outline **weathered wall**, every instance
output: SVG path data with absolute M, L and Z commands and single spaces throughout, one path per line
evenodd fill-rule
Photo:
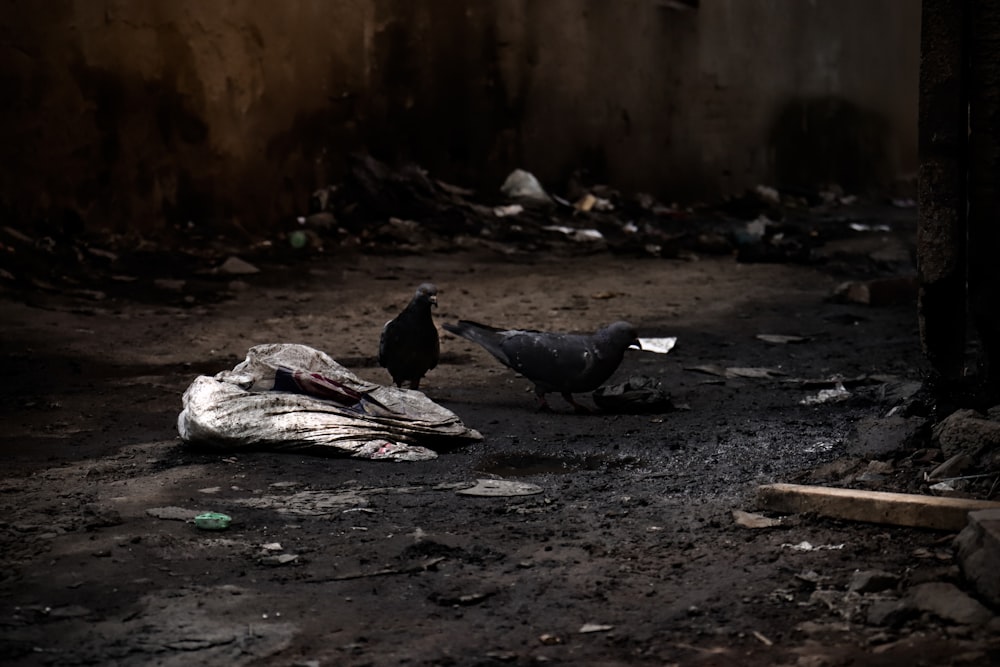
M 919 3 L 908 0 L 703 0 L 697 10 L 677 11 L 652 0 L 380 0 L 271 2 L 267 0 L 47 0 L 8 0 L 0 6 L 0 79 L 6 100 L 0 109 L 0 135 L 6 160 L 0 172 L 0 203 L 18 219 L 69 207 L 92 225 L 147 228 L 194 219 L 259 226 L 301 208 L 313 187 L 337 178 L 347 152 L 364 148 L 383 158 L 410 158 L 456 182 L 494 186 L 510 168 L 520 165 L 555 183 L 579 166 L 626 189 L 643 189 L 681 200 L 716 197 L 761 182 L 809 185 L 832 180 L 853 189 L 880 185 L 915 170 Z

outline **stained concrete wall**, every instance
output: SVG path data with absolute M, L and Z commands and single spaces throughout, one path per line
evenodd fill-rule
M 555 185 L 577 167 L 626 189 L 641 189 L 684 201 L 716 198 L 760 182 L 810 186 L 832 180 L 854 190 L 881 186 L 915 171 L 920 4 L 910 0 L 702 0 L 697 10 L 677 11 L 660 0 L 302 0 L 278 3 L 267 0 L 8 0 L 0 6 L 0 80 L 6 101 L 0 107 L 0 135 L 6 160 L 0 172 L 0 205 L 17 221 L 64 208 L 80 213 L 88 225 L 147 229 L 191 219 L 260 227 L 301 208 L 313 187 L 339 178 L 346 153 L 365 148 L 380 157 L 413 159 L 453 182 L 493 188 L 510 168 L 521 165 Z

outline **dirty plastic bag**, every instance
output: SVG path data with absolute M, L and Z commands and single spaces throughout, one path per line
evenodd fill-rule
M 431 401 L 423 393 L 365 382 L 323 352 L 300 344 L 268 344 L 251 347 L 245 360 L 230 371 L 196 378 L 183 395 L 183 409 L 178 418 L 178 430 L 183 441 L 225 451 L 245 449 L 306 450 L 351 456 L 355 458 L 411 461 L 433 459 L 438 455 L 428 447 L 453 445 L 483 438 L 477 431 L 467 428 L 455 414 Z

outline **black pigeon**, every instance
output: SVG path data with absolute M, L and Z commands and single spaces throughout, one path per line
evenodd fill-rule
M 626 349 L 634 345 L 642 349 L 635 330 L 628 322 L 619 321 L 599 329 L 593 334 L 567 334 L 522 330 L 506 330 L 461 319 L 457 324 L 442 324 L 446 330 L 480 345 L 502 363 L 533 382 L 541 409 L 550 410 L 544 394 L 557 391 L 579 412 L 587 412 L 586 408 L 575 401 L 571 394 L 595 390 L 614 373 L 621 363 Z
M 413 298 L 398 316 L 384 325 L 380 338 L 378 358 L 379 364 L 388 370 L 396 386 L 401 387 L 404 382 L 408 382 L 411 389 L 418 390 L 420 381 L 427 372 L 437 366 L 440 354 L 439 334 L 432 318 L 431 308 L 437 305 L 437 288 L 432 283 L 423 283 L 417 289 Z

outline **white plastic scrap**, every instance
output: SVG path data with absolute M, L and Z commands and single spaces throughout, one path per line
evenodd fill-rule
M 643 351 L 665 354 L 669 353 L 676 344 L 678 337 L 665 337 L 661 338 L 640 338 L 639 341 Z
M 512 204 L 508 205 L 498 206 L 494 207 L 493 212 L 496 217 L 505 217 L 516 216 L 524 211 L 524 207 L 519 204 Z
M 801 551 L 805 552 L 825 550 L 840 550 L 844 548 L 845 544 L 834 545 L 830 544 L 824 545 L 813 545 L 807 541 L 803 541 L 797 544 L 785 543 L 780 544 L 781 548 L 788 548 L 794 551 Z
M 831 389 L 826 389 L 819 391 L 816 395 L 803 398 L 799 403 L 803 405 L 811 405 L 838 402 L 845 400 L 851 395 L 841 382 L 837 382 L 835 388 Z
M 542 228 L 547 231 L 553 231 L 561 233 L 576 241 L 598 241 L 604 238 L 600 231 L 593 229 L 576 229 L 571 227 L 558 225 L 549 225 Z
M 516 169 L 508 175 L 500 189 L 502 193 L 508 197 L 513 198 L 545 200 L 550 199 L 535 176 L 529 172 L 521 169 Z

